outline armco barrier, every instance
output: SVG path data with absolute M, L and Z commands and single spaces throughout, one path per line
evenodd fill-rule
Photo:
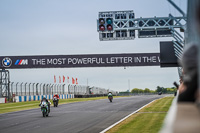
M 33 96 L 15 96 L 15 100 L 14 98 L 15 102 L 20 102 L 33 101 L 37 101 L 42 99 L 44 95 L 35 95 Z M 74 94 L 61 94 L 63 95 L 59 95 L 60 99 L 65 99 L 74 98 Z M 46 95 L 44 96 L 48 99 L 52 99 L 53 97 L 53 95 Z

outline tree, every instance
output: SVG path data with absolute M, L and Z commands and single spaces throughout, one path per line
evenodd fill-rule
M 146 88 L 145 87 L 144 93 L 150 93 L 151 92 L 150 89 Z
M 144 90 L 143 89 L 139 89 L 138 92 L 139 93 L 144 93 Z
M 176 91 L 175 88 L 171 87 L 173 88 L 167 88 L 167 93 L 174 93 Z
M 135 88 L 131 90 L 131 93 L 138 93 L 139 91 L 139 89 L 137 88 Z
M 162 87 L 158 86 L 157 87 L 156 92 L 161 92 L 162 91 Z
M 167 93 L 167 88 L 162 87 L 162 91 L 163 93 Z
M 155 91 L 154 90 L 150 90 L 150 93 L 155 93 Z

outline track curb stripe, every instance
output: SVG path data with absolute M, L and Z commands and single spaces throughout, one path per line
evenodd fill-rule
M 156 100 L 158 99 L 156 99 L 143 106 L 137 110 L 135 111 L 123 118 L 119 121 L 110 126 L 99 133 L 105 133 L 106 132 L 115 126 L 129 117 L 134 114 L 141 110 L 143 108 L 150 104 Z

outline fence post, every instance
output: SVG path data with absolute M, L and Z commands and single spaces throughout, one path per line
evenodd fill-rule
M 35 83 L 34 82 L 32 87 L 33 87 L 32 91 L 33 89 L 33 97 L 34 95 L 34 87 Z
M 56 93 L 58 93 L 58 83 L 56 86 Z
M 13 86 L 14 82 L 11 82 L 11 86 L 12 96 L 13 94 Z
M 43 95 L 45 95 L 45 84 L 43 84 Z
M 18 91 L 17 86 L 19 82 L 17 82 L 16 85 L 16 95 L 18 95 Z
M 39 83 L 37 83 L 36 86 L 36 95 L 38 95 L 38 87 Z
M 64 95 L 65 85 L 65 84 L 63 84 L 63 93 Z
M 30 91 L 31 83 L 29 83 L 29 97 L 30 95 Z
M 68 94 L 70 94 L 70 83 L 68 86 Z
M 40 85 L 40 95 L 42 95 L 41 90 L 42 86 L 42 82 Z
M 22 95 L 22 87 L 23 81 L 20 86 L 21 88 L 21 97 Z
M 52 96 L 54 93 L 54 88 L 55 84 L 52 84 Z
M 52 94 L 53 96 L 54 89 L 54 85 L 53 83 L 51 87 L 52 91 L 51 90 Z
M 26 94 L 26 89 L 27 81 L 25 84 L 25 96 Z
M 47 96 L 49 92 L 47 91 L 49 91 L 48 88 L 49 84 L 46 84 L 46 94 Z
M 60 94 L 61 94 L 61 90 L 62 86 L 61 83 L 59 87 Z

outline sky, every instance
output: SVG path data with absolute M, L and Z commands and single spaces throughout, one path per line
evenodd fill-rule
M 160 53 L 159 42 L 162 41 L 170 41 L 174 39 L 170 37 L 166 38 L 139 38 L 137 37 L 133 40 L 105 41 L 99 41 L 99 34 L 97 31 L 97 24 L 98 12 L 107 11 L 114 11 L 133 10 L 135 14 L 135 19 L 140 17 L 147 18 L 156 16 L 159 17 L 168 17 L 169 13 L 175 16 L 182 16 L 165 0 L 100 0 L 21 0 L 0 0 L 0 56 L 20 56 L 43 55 L 66 55 L 89 54 L 108 54 L 131 53 Z M 120 67 L 70 68 L 20 69 L 10 70 L 10 78 L 11 82 L 52 83 L 54 82 L 54 74 L 57 78 L 60 76 L 66 76 L 78 78 L 78 84 L 100 87 L 117 91 L 124 91 L 135 88 L 143 89 L 147 88 L 155 90 L 157 86 L 168 87 L 173 87 L 173 81 L 179 82 L 179 78 L 177 68 L 161 68 L 158 66 L 143 66 L 141 67 Z M 185 13 L 187 4 L 186 0 L 173 0 Z

